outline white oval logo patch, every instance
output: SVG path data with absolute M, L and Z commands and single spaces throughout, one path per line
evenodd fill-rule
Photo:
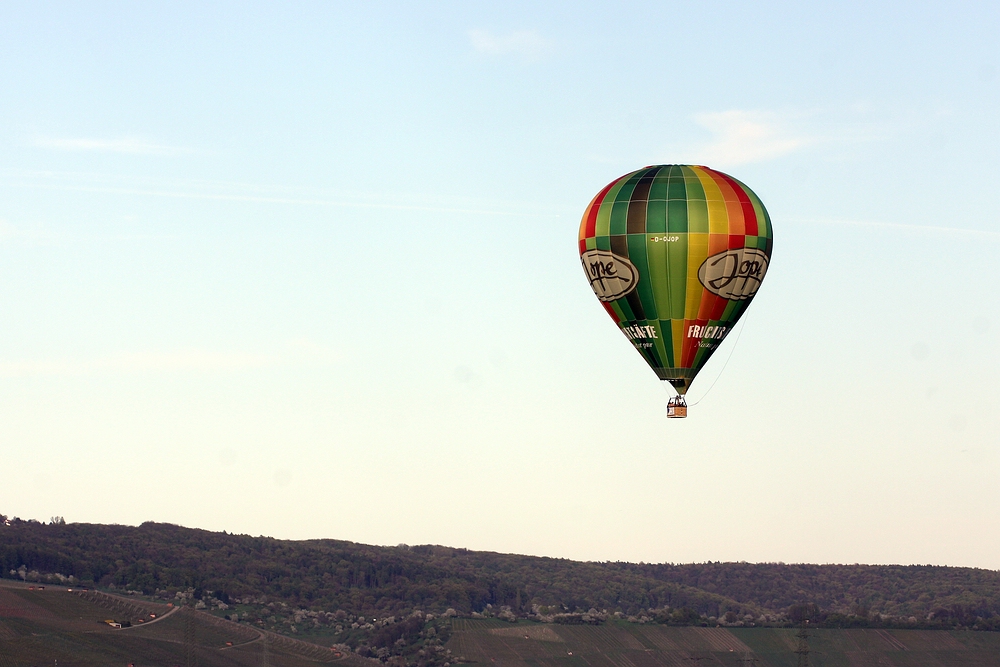
M 705 259 L 698 271 L 698 278 L 702 285 L 711 292 L 724 298 L 738 301 L 752 298 L 758 290 L 767 270 L 769 258 L 762 250 L 750 248 L 740 248 L 722 252 Z
M 580 257 L 583 267 L 593 290 L 599 299 L 606 302 L 618 299 L 633 291 L 638 283 L 639 275 L 637 269 L 628 259 L 604 250 L 589 250 Z

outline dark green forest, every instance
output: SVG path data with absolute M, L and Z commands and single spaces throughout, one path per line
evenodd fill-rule
M 769 563 L 638 564 L 617 562 L 589 562 L 473 551 L 433 545 L 381 547 L 334 540 L 293 541 L 206 531 L 159 523 L 130 526 L 28 521 L 0 516 L 0 574 L 6 578 L 87 586 L 169 600 L 197 601 L 201 607 L 281 629 L 282 625 L 360 627 L 382 617 L 409 618 L 415 611 L 438 616 L 484 616 L 513 621 L 520 619 L 562 623 L 600 623 L 612 619 L 685 625 L 789 625 L 807 622 L 824 627 L 898 627 L 1000 629 L 1000 573 L 988 570 L 934 566 L 817 565 Z

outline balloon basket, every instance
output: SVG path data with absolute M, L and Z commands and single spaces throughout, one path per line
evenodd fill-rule
M 676 396 L 668 400 L 667 411 L 667 418 L 686 418 L 688 408 L 685 400 L 683 396 Z

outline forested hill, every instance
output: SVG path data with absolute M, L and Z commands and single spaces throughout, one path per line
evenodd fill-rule
M 62 581 L 123 591 L 135 591 L 165 599 L 200 599 L 211 605 L 284 603 L 284 607 L 361 615 L 403 615 L 418 609 L 426 613 L 532 618 L 560 622 L 589 622 L 612 615 L 670 623 L 777 624 L 804 621 L 837 625 L 893 624 L 900 625 L 1000 628 L 1000 571 L 928 566 L 813 565 L 714 563 L 681 565 L 578 562 L 562 559 L 502 554 L 436 546 L 379 547 L 334 540 L 293 541 L 211 532 L 155 522 L 138 526 L 48 523 L 0 517 L 0 564 L 3 577 L 39 581 Z

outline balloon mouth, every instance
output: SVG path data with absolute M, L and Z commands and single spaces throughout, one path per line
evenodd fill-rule
M 679 395 L 685 395 L 691 383 L 691 378 L 668 378 L 667 381 L 672 385 Z

